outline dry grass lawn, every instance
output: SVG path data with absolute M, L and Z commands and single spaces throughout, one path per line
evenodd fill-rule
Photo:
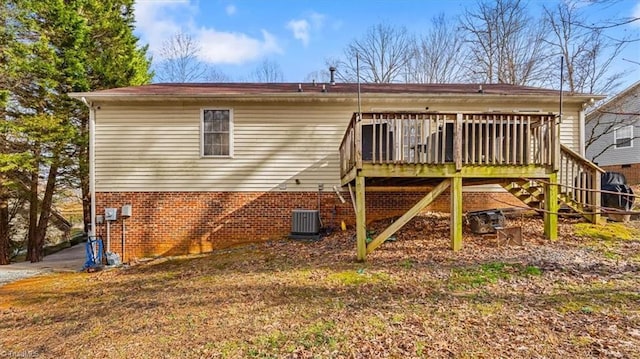
M 29 354 L 39 358 L 332 358 L 411 358 L 415 357 L 442 358 L 587 358 L 591 357 L 640 358 L 640 236 L 616 225 L 600 239 L 576 236 L 574 222 L 561 221 L 561 240 L 551 243 L 541 238 L 541 219 L 527 217 L 510 220 L 509 224 L 523 226 L 524 246 L 513 246 L 465 233 L 464 250 L 454 254 L 448 247 L 448 218 L 433 215 L 416 218 L 398 233 L 396 242 L 388 242 L 370 256 L 366 264 L 355 262 L 354 232 L 337 233 L 317 243 L 279 241 L 221 251 L 202 256 L 157 260 L 122 269 L 94 273 L 56 274 L 37 277 L 0 287 L 0 354 Z M 599 229 L 581 227 L 580 234 L 598 237 Z M 378 232 L 387 222 L 372 226 Z

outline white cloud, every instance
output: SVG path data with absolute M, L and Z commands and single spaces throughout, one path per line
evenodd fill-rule
M 199 11 L 198 7 L 189 0 L 137 0 L 135 7 L 136 31 L 144 42 L 148 43 L 151 54 L 157 59 L 163 42 L 175 34 L 181 32 L 189 34 L 198 41 L 201 48 L 199 56 L 200 60 L 214 64 L 239 64 L 247 62 L 275 53 L 283 53 L 275 36 L 263 29 L 260 36 L 254 37 L 248 34 L 223 30 L 195 24 L 195 18 Z M 225 10 L 229 15 L 229 6 Z
M 291 30 L 293 34 L 294 38 L 300 40 L 304 46 L 308 45 L 310 38 L 309 29 L 310 27 L 308 21 L 304 19 L 300 20 L 293 20 L 289 21 L 287 25 L 287 29 Z
M 145 1 L 138 1 L 134 4 L 136 29 L 140 34 L 143 40 L 149 44 L 149 48 L 152 53 L 157 53 L 162 44 L 162 42 L 173 34 L 180 32 L 183 28 L 167 14 L 179 8 L 183 10 L 190 7 L 188 1 L 157 1 L 147 0 Z
M 200 59 L 206 62 L 220 64 L 236 64 L 259 58 L 265 54 L 274 53 L 281 53 L 282 51 L 278 45 L 275 37 L 265 30 L 262 30 L 263 39 L 258 39 L 252 38 L 243 33 L 221 32 L 211 29 L 199 29 L 197 39 L 201 45 Z
M 325 15 L 318 13 L 312 12 L 309 16 L 314 27 L 314 28 L 319 30 L 323 26 L 325 19 Z
M 237 10 L 236 6 L 231 4 L 226 6 L 225 10 L 227 14 L 227 15 L 231 16 L 235 14 Z
M 632 17 L 635 18 L 640 18 L 640 1 L 638 1 L 638 2 L 634 8 L 633 11 Z M 636 21 L 632 23 L 636 25 L 636 26 L 640 26 L 640 21 Z
M 287 23 L 286 28 L 292 32 L 294 38 L 301 41 L 305 47 L 309 44 L 311 37 L 312 31 L 320 31 L 324 25 L 325 19 L 325 15 L 318 13 L 312 12 L 306 16 L 301 19 L 292 19 Z

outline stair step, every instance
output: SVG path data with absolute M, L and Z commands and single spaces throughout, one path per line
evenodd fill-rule
M 558 196 L 561 201 L 566 205 L 574 210 L 579 213 L 583 213 L 585 210 L 585 206 L 575 201 L 569 196 L 565 194 L 566 195 L 560 195 Z
M 517 190 L 521 189 L 521 185 L 519 183 L 515 182 L 511 182 L 506 185 L 503 185 L 503 188 L 510 192 L 513 190 Z
M 513 189 L 509 191 L 512 194 L 517 197 L 526 196 L 530 196 L 531 194 L 527 191 L 523 189 Z
M 521 199 L 521 201 L 528 205 L 534 204 L 538 204 L 542 202 L 541 199 L 538 198 L 533 196 L 528 197 L 530 198 Z

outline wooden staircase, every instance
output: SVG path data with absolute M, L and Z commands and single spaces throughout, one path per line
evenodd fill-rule
M 521 180 L 504 183 L 502 186 L 513 195 L 528 206 L 535 209 L 542 209 L 544 197 L 544 192 L 542 184 L 534 180 L 529 180 L 521 179 Z
M 559 189 L 557 199 L 564 208 L 580 215 L 592 223 L 598 223 L 600 215 L 600 177 L 605 171 L 582 156 L 561 144 L 558 180 Z M 505 189 L 531 208 L 539 210 L 544 208 L 544 184 L 541 180 L 529 179 L 522 179 L 515 181 L 511 181 L 501 184 Z

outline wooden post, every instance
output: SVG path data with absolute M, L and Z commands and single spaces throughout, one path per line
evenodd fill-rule
M 355 116 L 356 120 L 354 121 L 355 137 L 355 158 L 356 162 L 355 164 L 357 169 L 362 169 L 362 118 L 360 118 L 360 113 Z
M 450 208 L 451 215 L 450 226 L 450 232 L 452 248 L 453 251 L 459 251 L 462 247 L 462 227 L 463 223 L 462 220 L 463 216 L 462 205 L 463 202 L 462 197 L 462 177 L 454 177 L 451 179 L 450 196 L 451 201 Z
M 558 178 L 557 172 L 550 174 L 548 182 L 544 185 L 545 197 L 544 202 L 545 206 L 544 221 L 544 234 L 546 238 L 553 241 L 557 240 L 558 234 L 558 211 L 559 207 L 558 197 L 559 193 L 557 184 Z
M 556 123 L 552 120 L 552 148 L 551 146 L 552 165 L 553 171 L 559 171 L 560 167 L 560 154 L 561 150 L 560 141 L 560 124 Z
M 591 209 L 594 213 L 592 216 L 592 223 L 596 224 L 600 224 L 602 218 L 600 214 L 602 210 L 601 205 L 601 173 L 596 170 L 591 170 L 594 177 L 592 182 L 593 184 L 592 189 L 596 191 L 592 192 L 592 198 L 593 208 Z
M 454 159 L 456 171 L 462 171 L 462 146 L 463 140 L 462 136 L 463 128 L 463 116 L 460 112 L 456 116 L 454 130 Z
M 365 178 L 358 173 L 356 176 L 356 227 L 357 249 L 357 259 L 360 261 L 365 261 L 367 252 L 366 243 L 366 219 L 365 196 Z

